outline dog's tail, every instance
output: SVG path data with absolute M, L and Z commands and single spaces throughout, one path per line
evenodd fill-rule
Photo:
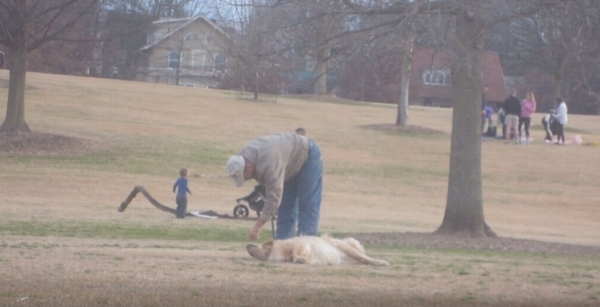
M 347 238 L 343 240 L 332 240 L 334 245 L 334 246 L 345 253 L 349 257 L 355 260 L 360 263 L 369 265 L 382 266 L 390 266 L 389 262 L 382 260 L 373 258 L 366 255 L 362 246 L 358 241 L 353 238 Z

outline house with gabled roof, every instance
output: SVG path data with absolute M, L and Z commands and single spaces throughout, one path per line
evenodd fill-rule
M 137 80 L 155 83 L 159 83 L 193 87 L 211 87 L 216 86 L 227 71 L 227 50 L 231 47 L 232 40 L 229 34 L 215 22 L 202 15 L 188 18 L 162 18 L 152 23 L 148 31 L 146 44 L 139 49 L 140 59 L 143 64 Z
M 410 85 L 410 95 L 412 104 L 432 106 L 453 107 L 454 94 L 452 85 L 451 68 L 454 60 L 454 56 L 452 52 L 444 50 L 426 49 L 416 49 L 413 58 Z M 484 51 L 482 64 L 484 83 L 488 85 L 488 90 L 485 96 L 487 105 L 493 106 L 507 98 L 507 91 L 504 81 L 504 77 L 498 54 L 493 51 Z

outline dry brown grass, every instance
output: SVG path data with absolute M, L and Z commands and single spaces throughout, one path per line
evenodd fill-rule
M 101 240 L 46 238 L 15 238 L 9 239 L 2 252 L 4 278 L 0 295 L 0 305 L 7 306 L 288 306 L 566 306 L 594 306 L 598 298 L 597 263 L 593 258 L 579 259 L 576 265 L 561 257 L 548 257 L 537 255 L 518 255 L 436 252 L 425 252 L 418 250 L 380 251 L 379 255 L 395 262 L 392 268 L 368 267 L 364 266 L 312 267 L 288 264 L 268 264 L 257 262 L 239 251 L 240 244 L 208 243 L 181 243 L 157 240 L 151 242 L 136 240 Z M 27 297 L 27 302 L 17 303 L 22 297 Z
M 279 98 L 277 103 L 260 103 L 236 100 L 233 93 L 102 79 L 81 78 L 30 73 L 25 115 L 32 130 L 85 139 L 91 144 L 91 153 L 55 157 L 0 155 L 0 205 L 4 214 L 0 226 L 0 306 L 279 306 L 285 304 L 295 306 L 501 306 L 596 305 L 600 296 L 600 269 L 594 258 L 367 247 L 395 265 L 390 269 L 352 266 L 319 268 L 256 263 L 246 255 L 243 242 L 233 243 L 152 238 L 132 239 L 87 234 L 60 235 L 60 229 L 46 235 L 18 229 L 19 222 L 81 226 L 82 231 L 89 225 L 169 228 L 205 232 L 220 229 L 247 234 L 250 222 L 188 219 L 180 222 L 148 205 L 144 200 L 136 199 L 124 214 L 115 210 L 135 185 L 143 184 L 159 201 L 172 202 L 171 188 L 181 166 L 190 167 L 192 174 L 223 175 L 226 158 L 255 136 L 302 127 L 321 145 L 326 169 L 321 226 L 322 232 L 431 232 L 441 223 L 446 197 L 451 109 L 411 107 L 411 124 L 447 132 L 443 135 L 397 134 L 366 129 L 360 126 L 394 122 L 396 110 L 393 106 L 376 104 L 358 105 Z M 488 139 L 483 145 L 484 196 L 486 219 L 500 236 L 582 244 L 600 245 L 600 211 L 597 186 L 600 181 L 599 148 L 579 146 L 554 146 L 541 143 L 543 131 L 532 130 L 537 141 L 526 147 Z M 227 178 L 191 177 L 190 210 L 232 211 L 235 199 L 250 191 L 250 185 L 236 190 Z M 600 141 L 598 117 L 570 115 L 569 126 L 580 130 L 585 141 Z M 7 90 L 0 88 L 0 110 L 5 110 Z M 1 70 L 0 78 L 7 78 L 7 70 Z

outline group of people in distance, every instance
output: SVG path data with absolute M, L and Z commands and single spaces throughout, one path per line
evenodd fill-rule
M 523 100 L 520 101 L 516 96 L 516 90 L 512 90 L 509 97 L 505 101 L 494 108 L 485 105 L 485 94 L 489 86 L 485 85 L 483 90 L 482 129 L 483 136 L 489 136 L 496 137 L 496 127 L 495 123 L 502 126 L 502 137 L 507 144 L 510 139 L 516 139 L 515 144 L 529 144 L 530 140 L 530 130 L 532 115 L 535 113 L 537 105 L 533 92 L 528 92 Z M 543 117 L 542 124 L 546 132 L 545 143 L 552 143 L 554 135 L 558 135 L 555 144 L 560 145 L 565 144 L 564 128 L 568 120 L 566 103 L 561 97 L 557 97 L 556 102 L 557 106 L 556 110 L 551 110 L 550 113 Z M 493 119 L 493 114 L 497 114 L 496 122 Z M 523 131 L 526 137 L 523 138 Z

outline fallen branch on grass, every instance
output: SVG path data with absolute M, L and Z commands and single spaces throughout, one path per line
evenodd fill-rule
M 147 200 L 155 207 L 162 211 L 170 213 L 175 215 L 176 209 L 166 206 L 162 204 L 152 197 L 148 191 L 142 186 L 135 186 L 134 188 L 125 200 L 121 204 L 118 209 L 118 212 L 124 212 L 135 197 L 138 193 L 142 193 Z M 233 217 L 227 214 L 223 215 L 211 210 L 210 211 L 198 212 L 197 211 L 187 212 L 185 216 L 192 217 L 215 217 L 229 219 L 256 220 L 256 218 L 244 217 Z

